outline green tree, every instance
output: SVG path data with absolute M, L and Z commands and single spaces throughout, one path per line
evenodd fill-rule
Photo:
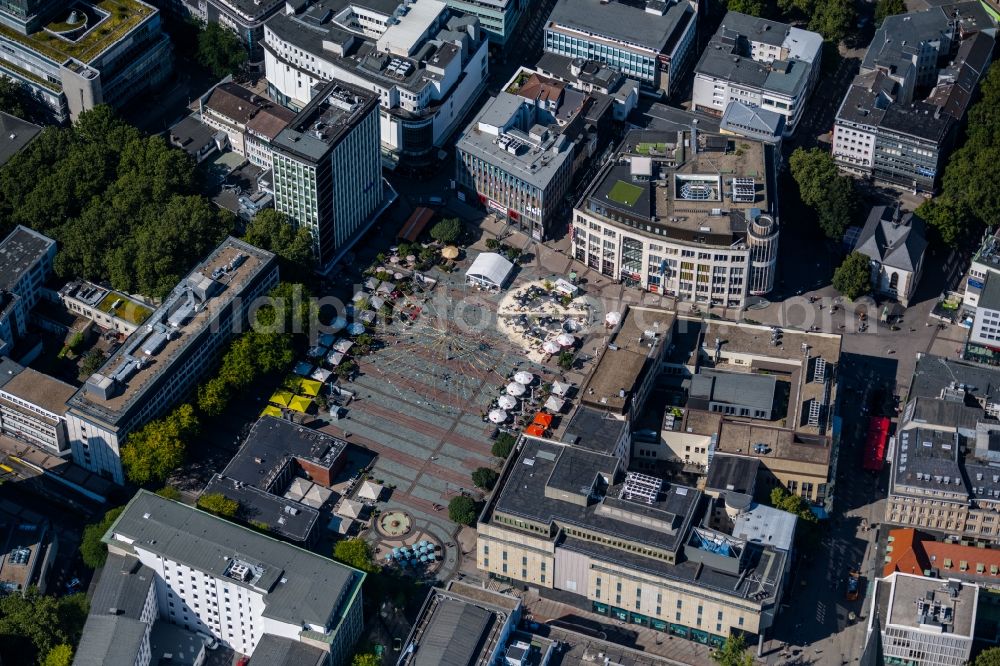
M 13 115 L 25 120 L 29 120 L 33 117 L 29 112 L 29 105 L 30 94 L 26 86 L 22 83 L 6 76 L 0 76 L 0 111 Z
M 276 254 L 284 261 L 281 270 L 283 277 L 303 280 L 314 265 L 313 239 L 307 227 L 295 228 L 284 214 L 273 209 L 264 209 L 258 213 L 247 226 L 243 238 L 247 242 Z
M 223 27 L 217 23 L 211 22 L 204 26 L 198 36 L 197 57 L 200 64 L 208 69 L 217 77 L 221 78 L 229 74 L 234 74 L 240 71 L 248 59 L 248 55 L 237 34 Z
M 721 666 L 753 666 L 754 661 L 752 655 L 748 652 L 744 637 L 742 633 L 730 633 L 723 645 L 712 653 L 712 658 L 715 663 Z
M 96 569 L 104 565 L 107 557 L 107 547 L 102 538 L 114 522 L 123 511 L 125 507 L 117 507 L 109 510 L 105 513 L 101 520 L 96 523 L 85 526 L 79 548 L 84 564 L 91 569 Z
M 515 437 L 508 433 L 500 433 L 492 445 L 491 452 L 493 456 L 506 459 L 512 451 L 517 441 Z
M 765 0 L 726 0 L 726 6 L 727 10 L 741 13 L 753 16 L 759 17 L 763 16 L 766 9 Z
M 816 210 L 820 227 L 829 238 L 839 240 L 851 222 L 855 198 L 853 182 L 850 177 L 840 174 L 832 157 L 829 153 L 819 148 L 808 150 L 797 148 L 792 154 L 789 161 L 792 175 L 798 186 L 801 201 Z
M 110 282 L 116 289 L 163 297 L 199 258 L 215 247 L 234 227 L 234 217 L 199 196 L 194 162 L 184 151 L 171 147 L 161 136 L 145 137 L 103 105 L 82 113 L 71 128 L 48 128 L 0 169 L 0 218 L 9 224 L 22 224 L 53 237 L 60 243 L 55 265 L 58 275 Z
M 573 351 L 565 350 L 560 352 L 557 358 L 558 358 L 558 366 L 564 370 L 572 369 L 575 358 Z
M 371 575 L 381 570 L 374 561 L 371 547 L 363 538 L 352 538 L 339 541 L 334 545 L 333 558 L 334 559 Z
M 447 218 L 441 220 L 432 227 L 429 233 L 432 239 L 448 244 L 454 243 L 461 237 L 463 229 L 461 221 L 457 218 Z
M 156 494 L 164 498 L 175 501 L 181 501 L 181 493 L 176 487 L 168 485 L 156 490 Z
M 222 517 L 229 518 L 235 517 L 240 508 L 240 503 L 236 500 L 230 498 L 221 493 L 208 493 L 200 495 L 197 501 L 197 506 L 206 511 Z
M 457 524 L 470 526 L 474 524 L 477 518 L 477 506 L 473 499 L 464 495 L 460 495 L 452 498 L 449 503 L 448 508 L 449 519 Z
M 472 474 L 473 483 L 478 487 L 488 491 L 493 488 L 498 478 L 498 473 L 491 468 L 485 467 L 478 467 Z
M 904 0 L 878 0 L 876 5 L 874 18 L 876 26 L 880 26 L 884 19 L 888 16 L 905 13 L 907 11 Z
M 197 390 L 197 404 L 200 412 L 206 416 L 211 417 L 219 416 L 223 412 L 227 405 L 231 390 L 224 378 L 220 376 L 216 376 L 199 386 Z
M 871 288 L 871 274 L 870 259 L 865 255 L 859 252 L 851 252 L 835 271 L 833 277 L 833 287 L 849 299 L 853 300 L 870 292 Z
M 71 666 L 73 655 L 73 649 L 71 645 L 63 643 L 52 648 L 45 656 L 42 666 Z
M 978 230 L 978 226 L 971 218 L 970 212 L 962 202 L 946 194 L 925 201 L 916 209 L 915 214 L 923 219 L 936 236 L 938 241 L 945 246 L 954 247 L 958 246 L 962 240 L 968 237 L 971 231 Z
M 82 375 L 89 376 L 97 372 L 104 363 L 106 359 L 105 353 L 101 349 L 94 348 L 85 353 L 81 360 L 80 369 Z
M 183 404 L 163 418 L 152 421 L 139 430 L 129 435 L 121 454 L 122 463 L 130 481 L 138 485 L 163 481 L 184 462 L 187 441 L 197 433 L 198 422 L 191 404 Z
M 381 660 L 373 653 L 366 653 L 355 654 L 352 659 L 352 666 L 381 666 Z
M 833 42 L 840 42 L 852 31 L 856 18 L 854 3 L 848 0 L 817 0 L 809 20 L 809 29 L 819 33 L 827 40 Z
M 772 489 L 770 497 L 771 503 L 774 507 L 796 515 L 799 519 L 809 523 L 814 523 L 818 522 L 815 513 L 813 513 L 808 503 L 803 497 L 791 493 L 782 486 L 778 486 Z
M 1000 647 L 991 647 L 980 652 L 974 661 L 974 666 L 1000 666 Z
M 88 607 L 86 595 L 82 593 L 60 597 L 42 595 L 37 588 L 31 587 L 23 594 L 8 594 L 0 598 L 0 635 L 4 636 L 5 654 L 16 654 L 18 658 L 15 663 L 41 663 L 58 645 L 74 645 L 78 642 L 87 614 Z

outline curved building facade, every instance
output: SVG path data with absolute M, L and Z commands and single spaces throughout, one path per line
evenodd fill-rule
M 779 238 L 779 225 L 772 215 L 759 214 L 748 219 L 747 230 L 747 243 L 750 249 L 751 268 L 750 272 L 748 290 L 751 295 L 763 295 L 768 293 L 773 289 L 777 265 Z

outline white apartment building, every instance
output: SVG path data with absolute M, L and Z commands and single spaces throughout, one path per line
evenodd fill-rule
M 272 289 L 278 283 L 278 267 L 275 255 L 233 238 L 228 238 L 185 278 L 150 317 L 69 400 L 66 421 L 74 462 L 117 483 L 125 483 L 119 451 L 128 435 L 173 407 L 186 395 L 214 362 L 226 341 L 243 328 L 255 300 Z
M 159 618 L 194 632 L 209 635 L 239 653 L 252 656 L 264 636 L 285 638 L 326 654 L 325 665 L 346 663 L 363 628 L 361 587 L 365 574 L 352 568 L 201 511 L 142 490 L 137 493 L 104 537 L 111 555 L 134 557 L 153 572 Z
M 883 656 L 887 664 L 908 664 L 912 666 L 962 666 L 968 663 L 972 651 L 980 587 L 974 584 L 964 583 L 955 579 L 944 580 L 897 572 L 877 581 L 868 621 L 868 633 L 881 630 Z
M 692 109 L 722 115 L 730 103 L 738 102 L 772 111 L 785 117 L 784 136 L 793 134 L 806 106 L 807 100 L 818 80 L 823 40 L 819 34 L 772 21 L 730 11 L 705 49 L 695 69 L 692 103 Z
M 774 287 L 779 233 L 778 223 L 771 213 L 776 192 L 773 187 L 773 147 L 750 139 L 695 132 L 635 131 L 628 133 L 616 156 L 600 172 L 574 212 L 572 228 L 574 258 L 601 273 L 631 286 L 700 303 L 742 308 L 748 296 L 766 294 Z
M 265 26 L 265 65 L 270 97 L 291 108 L 300 111 L 312 98 L 318 85 L 336 79 L 376 93 L 380 101 L 380 135 L 384 157 L 392 163 L 403 161 L 426 163 L 432 160 L 463 119 L 485 85 L 488 71 L 488 42 L 475 16 L 461 14 L 439 0 L 412 0 L 378 3 L 337 0 L 314 4 L 301 4 L 271 18 Z

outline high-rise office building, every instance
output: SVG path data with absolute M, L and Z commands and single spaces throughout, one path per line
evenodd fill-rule
M 379 135 L 378 95 L 337 80 L 324 85 L 307 106 L 272 141 L 275 208 L 297 226 L 307 228 L 312 234 L 318 269 L 324 271 L 331 267 L 371 225 L 387 204 L 386 187 L 381 174 Z

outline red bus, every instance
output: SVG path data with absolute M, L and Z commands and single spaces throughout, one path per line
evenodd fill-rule
M 869 426 L 866 438 L 863 462 L 863 470 L 878 472 L 883 469 L 890 425 L 890 420 L 886 417 L 870 417 Z

